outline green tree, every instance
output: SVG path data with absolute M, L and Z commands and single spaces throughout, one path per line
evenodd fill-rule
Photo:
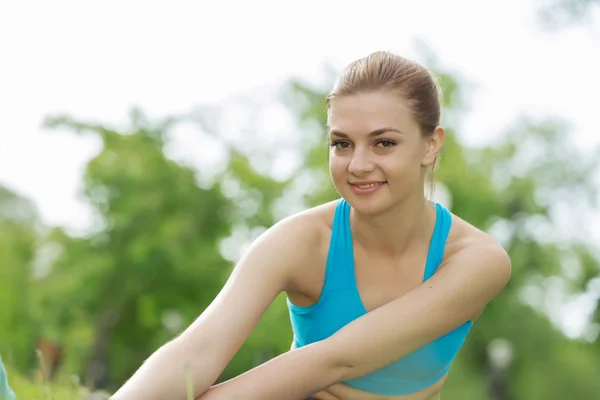
M 102 151 L 88 163 L 84 177 L 84 194 L 94 208 L 99 222 L 94 232 L 84 237 L 70 237 L 57 228 L 45 244 L 59 250 L 51 270 L 39 283 L 41 309 L 44 315 L 45 334 L 63 345 L 67 355 L 64 366 L 66 371 L 82 371 L 86 383 L 102 387 L 118 385 L 136 369 L 149 354 L 176 335 L 205 309 L 223 285 L 233 263 L 224 257 L 221 248 L 225 240 L 232 239 L 241 230 L 254 235 L 274 223 L 270 210 L 286 184 L 263 176 L 252 169 L 247 157 L 231 146 L 226 147 L 227 168 L 207 183 L 202 175 L 212 171 L 197 171 L 167 157 L 165 149 L 169 142 L 171 128 L 182 120 L 170 117 L 158 122 L 149 121 L 140 111 L 134 110 L 131 116 L 131 127 L 123 133 L 103 125 L 87 123 L 64 116 L 50 117 L 45 125 L 50 128 L 66 128 L 77 132 L 97 135 L 103 142 Z M 259 328 L 225 373 L 225 377 L 239 374 L 250 368 L 259 360 L 281 351 Z M 233 241 L 232 246 L 242 245 Z
M 60 249 L 60 254 L 43 283 L 43 307 L 48 317 L 48 327 L 65 347 L 67 355 L 67 370 L 83 371 L 87 381 L 102 386 L 125 379 L 152 351 L 164 343 L 191 321 L 216 294 L 229 265 L 218 251 L 218 240 L 230 234 L 230 222 L 226 217 L 233 204 L 222 195 L 218 185 L 207 188 L 199 188 L 195 171 L 167 158 L 163 151 L 169 129 L 177 120 L 171 119 L 153 123 L 137 111 L 132 113 L 130 130 L 122 133 L 104 126 L 77 121 L 64 116 L 47 119 L 47 127 L 65 127 L 76 131 L 94 134 L 101 138 L 103 145 L 102 151 L 88 163 L 84 179 L 84 193 L 95 210 L 100 222 L 97 230 L 84 238 L 69 237 L 57 229 L 49 241 Z

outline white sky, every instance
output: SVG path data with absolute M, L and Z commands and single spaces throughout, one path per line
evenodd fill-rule
M 243 91 L 294 75 L 319 81 L 326 63 L 340 67 L 374 50 L 390 50 L 415 58 L 414 38 L 423 38 L 433 49 L 441 61 L 477 86 L 472 94 L 471 111 L 460 133 L 471 143 L 481 143 L 499 132 L 522 111 L 565 117 L 576 126 L 583 147 L 600 142 L 596 124 L 600 83 L 600 33 L 589 25 L 550 33 L 541 32 L 535 21 L 535 6 L 542 1 L 511 0 L 490 2 L 460 0 L 388 1 L 372 0 L 351 8 L 348 1 L 271 2 L 262 0 L 246 1 L 115 1 L 89 2 L 60 0 L 4 2 L 0 6 L 0 183 L 34 199 L 46 223 L 80 228 L 89 224 L 89 212 L 76 198 L 83 166 L 98 149 L 96 141 L 57 131 L 43 131 L 39 125 L 46 115 L 65 112 L 77 118 L 116 123 L 124 122 L 131 107 L 138 106 L 153 117 L 188 111 L 198 104 L 218 102 Z

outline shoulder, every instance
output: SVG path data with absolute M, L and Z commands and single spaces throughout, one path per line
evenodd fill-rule
M 336 202 L 329 202 L 285 217 L 268 229 L 261 237 L 268 237 L 275 241 L 282 243 L 293 243 L 294 247 L 304 248 L 321 242 L 324 237 L 329 235 L 331 231 L 333 218 Z M 303 240 L 297 243 L 298 238 Z
M 510 262 L 508 255 L 501 245 L 492 236 L 460 218 L 452 213 L 452 226 L 448 236 L 445 253 L 444 254 L 444 260 L 449 260 L 459 255 L 462 257 L 466 254 L 471 254 L 488 257 L 499 262 Z
M 308 266 L 320 264 L 323 259 L 327 257 L 328 245 L 336 202 L 330 202 L 293 214 L 282 219 L 268 229 L 252 243 L 248 250 L 247 254 L 259 257 L 263 259 L 267 258 L 286 269 L 289 277 L 293 280 L 299 271 L 305 270 Z
M 504 248 L 491 236 L 453 214 L 453 224 L 447 242 L 442 265 L 446 268 L 450 268 L 457 274 L 474 274 L 478 279 L 483 280 L 493 293 L 500 292 L 509 281 L 512 267 L 510 257 Z

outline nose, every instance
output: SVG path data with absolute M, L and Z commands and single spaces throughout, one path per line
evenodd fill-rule
M 372 172 L 375 168 L 375 164 L 372 159 L 369 150 L 363 149 L 357 147 L 352 154 L 352 158 L 349 164 L 348 168 L 348 172 L 356 176 L 361 176 L 368 173 Z

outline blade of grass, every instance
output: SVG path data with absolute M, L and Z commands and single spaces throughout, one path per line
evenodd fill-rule
M 186 387 L 186 400 L 194 400 L 193 386 L 192 384 L 191 373 L 189 364 L 186 363 L 185 367 Z
M 46 368 L 45 361 L 42 353 L 40 349 L 36 349 L 36 354 L 39 362 L 42 379 L 42 400 L 52 400 L 52 395 L 50 387 L 48 380 L 48 372 Z

